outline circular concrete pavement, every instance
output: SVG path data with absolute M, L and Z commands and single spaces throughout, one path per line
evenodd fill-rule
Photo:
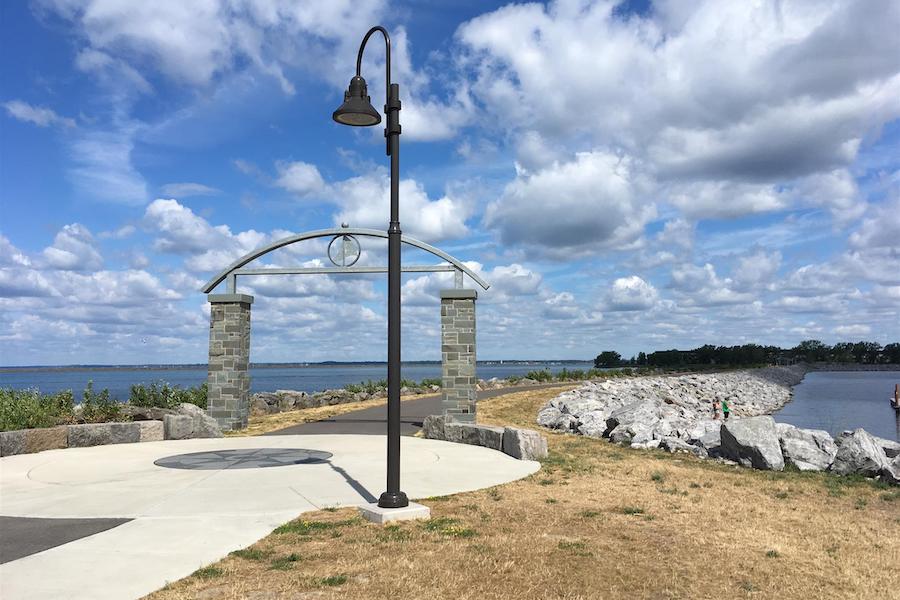
M 385 485 L 385 438 L 371 435 L 283 435 L 277 436 L 170 441 L 58 450 L 0 459 L 0 515 L 7 517 L 120 520 L 118 526 L 0 565 L 0 594 L 4 599 L 87 598 L 137 598 L 255 541 L 302 513 L 325 507 L 356 505 L 375 501 Z M 540 467 L 536 462 L 518 460 L 486 448 L 404 436 L 401 442 L 402 488 L 413 500 L 494 486 L 530 475 Z

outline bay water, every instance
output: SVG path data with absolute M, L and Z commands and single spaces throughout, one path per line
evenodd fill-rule
M 793 389 L 794 395 L 793 400 L 771 416 L 777 421 L 787 423 L 803 428 L 822 429 L 835 436 L 844 430 L 862 428 L 874 435 L 891 440 L 900 441 L 900 413 L 890 406 L 895 384 L 900 383 L 900 371 L 841 371 L 837 372 L 815 371 L 806 374 L 802 382 Z

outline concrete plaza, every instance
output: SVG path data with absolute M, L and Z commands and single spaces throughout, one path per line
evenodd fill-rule
M 274 528 L 306 511 L 371 502 L 384 490 L 385 440 L 381 435 L 287 435 L 155 442 L 57 450 L 0 459 L 0 516 L 67 520 L 68 531 L 84 530 L 84 538 L 60 538 L 58 544 L 0 565 L 0 595 L 6 600 L 138 598 L 269 534 Z M 494 486 L 527 476 L 540 468 L 537 462 L 520 461 L 486 448 L 408 437 L 402 437 L 402 488 L 413 500 Z M 248 460 L 219 464 L 202 457 L 168 460 L 177 469 L 153 463 L 181 454 L 244 449 Z M 312 450 L 310 461 L 265 467 L 292 449 Z M 29 544 L 30 540 L 6 540 L 4 545 Z M 270 449 L 254 462 L 254 449 Z M 19 549 L 17 556 L 35 549 Z

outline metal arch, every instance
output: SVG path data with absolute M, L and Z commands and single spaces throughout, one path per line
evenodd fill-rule
M 209 293 L 236 270 L 250 262 L 272 251 L 297 242 L 336 235 L 352 235 L 383 238 L 388 239 L 388 233 L 379 230 L 359 228 L 336 228 L 324 230 L 318 230 L 287 237 L 255 250 L 243 256 L 213 278 L 201 289 L 203 293 Z M 465 273 L 485 290 L 489 288 L 489 284 L 458 260 L 439 249 L 419 240 L 401 234 L 401 242 L 426 251 L 451 264 L 461 271 Z

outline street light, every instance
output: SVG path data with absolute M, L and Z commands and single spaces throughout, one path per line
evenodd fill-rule
M 386 46 L 386 104 L 384 108 L 386 119 L 385 135 L 387 142 L 387 155 L 391 156 L 390 175 L 390 222 L 388 230 L 388 393 L 387 438 L 387 489 L 378 499 L 378 506 L 384 508 L 401 508 L 410 505 L 406 494 L 400 490 L 400 392 L 401 370 L 400 325 L 401 303 L 400 293 L 401 273 L 401 232 L 399 222 L 399 137 L 401 131 L 399 120 L 400 103 L 398 84 L 391 83 L 391 44 L 388 32 L 381 25 L 370 29 L 362 40 L 357 57 L 356 74 L 351 80 L 342 105 L 333 114 L 333 119 L 340 124 L 355 126 L 372 126 L 381 122 L 381 117 L 371 104 L 365 80 L 361 77 L 361 66 L 364 49 L 370 37 L 377 31 L 383 34 Z

